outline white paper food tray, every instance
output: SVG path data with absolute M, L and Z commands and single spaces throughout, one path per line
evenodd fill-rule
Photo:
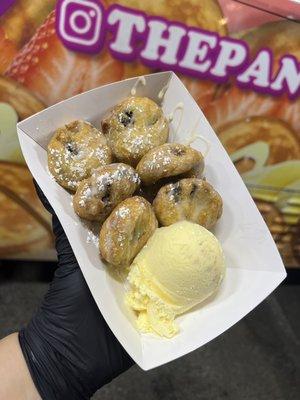
M 179 101 L 185 105 L 177 141 L 183 142 L 188 139 L 198 119 L 198 133 L 210 141 L 211 147 L 205 161 L 205 175 L 222 196 L 224 203 L 224 210 L 214 232 L 222 244 L 226 258 L 227 272 L 222 287 L 215 297 L 178 318 L 180 333 L 172 339 L 163 339 L 148 335 L 142 335 L 136 330 L 133 315 L 123 303 L 124 285 L 116 281 L 107 273 L 105 265 L 100 260 L 97 248 L 94 243 L 87 243 L 87 230 L 74 212 L 71 203 L 71 195 L 54 181 L 49 175 L 47 168 L 47 154 L 45 149 L 55 129 L 76 119 L 86 119 L 98 128 L 102 118 L 110 108 L 128 96 L 137 78 L 133 78 L 94 89 L 59 103 L 17 124 L 19 138 L 24 156 L 31 172 L 50 202 L 64 228 L 92 294 L 99 308 L 110 328 L 129 354 L 142 369 L 148 370 L 173 360 L 207 343 L 225 331 L 247 314 L 272 292 L 287 275 L 275 244 L 247 189 L 219 140 L 198 106 L 177 76 L 170 71 L 146 76 L 146 86 L 138 85 L 136 95 L 149 97 L 159 103 L 158 92 L 169 83 L 162 105 L 165 115 L 170 114 Z M 180 117 L 179 112 L 174 117 L 171 128 L 177 127 Z M 197 140 L 192 146 L 203 151 L 204 144 Z

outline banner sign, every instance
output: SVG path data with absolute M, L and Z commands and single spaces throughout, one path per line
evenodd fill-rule
M 172 70 L 201 79 L 209 79 L 219 83 L 224 83 L 234 76 L 238 86 L 251 89 L 258 92 L 274 95 L 288 94 L 291 99 L 299 96 L 300 86 L 300 68 L 299 61 L 292 55 L 286 54 L 280 58 L 278 70 L 274 76 L 273 69 L 273 53 L 268 47 L 260 49 L 254 58 L 250 57 L 249 47 L 245 41 L 222 36 L 212 32 L 192 27 L 159 17 L 151 17 L 144 13 L 128 8 L 117 5 L 113 5 L 105 11 L 103 5 L 96 0 L 57 0 L 57 28 L 58 34 L 66 47 L 72 50 L 93 54 L 100 52 L 109 36 L 113 37 L 108 44 L 108 48 L 113 56 L 122 61 L 134 61 L 139 60 L 145 65 L 155 69 Z
M 114 82 L 163 70 L 175 71 L 206 116 L 239 172 L 267 224 L 287 267 L 300 268 L 300 23 L 300 8 L 296 1 L 258 0 L 116 0 L 0 0 L 0 258 L 53 259 L 55 255 L 51 232 L 51 219 L 36 196 L 31 176 L 21 153 L 15 127 L 17 122 L 60 101 L 91 89 Z

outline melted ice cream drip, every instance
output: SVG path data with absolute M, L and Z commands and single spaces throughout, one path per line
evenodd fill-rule
M 173 133 L 171 141 L 174 142 L 176 142 L 176 137 L 182 123 L 183 116 L 184 110 L 184 104 L 181 102 L 179 102 L 175 107 L 173 111 L 169 114 L 168 118 L 169 122 L 172 122 L 176 113 L 177 112 L 181 113 L 180 114 L 177 126 Z
M 205 143 L 206 147 L 205 152 L 202 152 L 203 157 L 205 158 L 208 154 L 210 150 L 211 146 L 211 142 L 203 136 L 196 133 L 197 131 L 200 120 L 199 118 L 195 125 L 192 129 L 190 133 L 189 138 L 183 143 L 188 146 L 189 146 L 193 143 L 199 139 L 203 142 Z
M 146 80 L 144 76 L 140 76 L 136 81 L 133 86 L 130 92 L 131 95 L 134 96 L 136 95 L 136 90 L 138 86 L 138 85 L 142 84 L 144 87 L 146 84 Z
M 169 83 L 171 82 L 169 82 L 164 86 L 163 87 L 159 92 L 158 95 L 158 99 L 162 101 L 169 87 Z

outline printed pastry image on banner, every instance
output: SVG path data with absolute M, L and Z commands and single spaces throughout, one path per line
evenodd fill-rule
M 267 223 L 287 267 L 300 267 L 300 65 L 300 6 L 291 0 L 285 2 L 257 0 L 240 2 L 232 0 L 163 0 L 159 1 L 117 0 L 8 0 L 1 3 L 0 12 L 0 258 L 49 259 L 54 258 L 50 219 L 36 197 L 30 174 L 25 166 L 16 135 L 15 123 L 52 104 L 87 90 L 112 82 L 161 70 L 173 70 L 178 74 L 212 125 L 241 175 Z

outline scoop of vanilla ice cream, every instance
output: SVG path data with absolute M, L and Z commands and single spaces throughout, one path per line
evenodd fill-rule
M 186 221 L 182 221 L 166 227 L 158 228 L 149 240 L 147 244 L 136 257 L 131 266 L 128 278 L 130 288 L 126 296 L 127 304 L 138 313 L 137 325 L 142 332 L 154 332 L 162 336 L 171 337 L 178 332 L 178 327 L 174 320 L 176 315 L 181 314 L 207 298 L 218 289 L 225 273 L 225 265 L 223 252 L 220 243 L 214 235 L 202 226 Z

